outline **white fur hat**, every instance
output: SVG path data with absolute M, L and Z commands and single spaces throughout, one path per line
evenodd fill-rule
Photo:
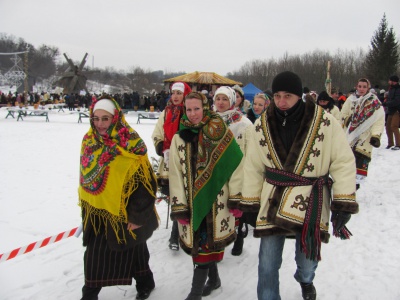
M 93 114 L 96 110 L 100 109 L 104 110 L 108 112 L 113 115 L 115 114 L 115 110 L 116 108 L 114 104 L 111 100 L 107 99 L 100 99 L 95 105 L 93 109 Z

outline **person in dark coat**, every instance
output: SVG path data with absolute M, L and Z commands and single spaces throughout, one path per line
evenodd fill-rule
M 334 104 L 334 100 L 329 95 L 326 91 L 323 91 L 318 95 L 316 104 L 322 107 L 327 112 L 333 115 L 341 124 L 342 121 L 342 117 L 339 108 Z
M 389 78 L 389 90 L 386 102 L 385 101 L 382 105 L 387 108 L 387 115 L 388 115 L 386 123 L 386 130 L 388 141 L 387 149 L 391 148 L 391 150 L 400 150 L 400 135 L 399 131 L 400 113 L 400 92 L 399 77 L 396 75 L 394 75 Z
M 104 96 L 90 107 L 90 129 L 84 136 L 81 149 L 80 164 L 79 202 L 82 212 L 83 234 L 83 244 L 86 248 L 84 256 L 84 265 L 85 283 L 82 289 L 82 300 L 96 299 L 102 287 L 117 285 L 132 285 L 132 277 L 136 280 L 137 300 L 147 299 L 155 286 L 152 272 L 149 266 L 149 260 L 150 256 L 146 241 L 158 226 L 158 217 L 155 207 L 155 203 L 157 184 L 156 178 L 148 159 L 146 146 L 136 131 L 131 128 L 125 120 L 122 110 L 115 100 L 108 96 Z

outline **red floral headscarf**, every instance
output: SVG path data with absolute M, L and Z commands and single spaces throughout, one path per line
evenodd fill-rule
M 165 118 L 163 127 L 164 131 L 164 137 L 163 150 L 166 150 L 170 148 L 171 142 L 173 137 L 178 130 L 180 120 L 183 114 L 183 102 L 178 105 L 174 105 L 170 99 L 165 109 Z M 191 88 L 184 82 L 175 82 L 171 88 L 171 93 L 176 83 L 183 84 L 184 89 L 183 94 L 184 99 L 191 91 Z

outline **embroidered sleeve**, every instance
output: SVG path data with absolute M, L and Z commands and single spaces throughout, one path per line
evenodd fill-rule
M 248 144 L 247 150 L 244 162 L 243 171 L 243 179 L 242 198 L 239 206 L 241 210 L 248 211 L 256 211 L 260 206 L 261 193 L 263 187 L 265 174 L 264 173 L 264 169 L 265 167 L 260 156 L 260 151 L 258 151 L 259 143 L 257 140 L 257 136 L 259 136 L 255 134 L 255 126 L 253 130 L 249 131 Z
M 186 218 L 190 216 L 190 212 L 188 202 L 186 195 L 186 190 L 185 181 L 187 177 L 186 175 L 186 171 L 184 167 L 184 163 L 181 159 L 180 152 L 184 151 L 183 147 L 178 146 L 180 145 L 179 141 L 182 141 L 178 135 L 174 135 L 170 149 L 169 173 L 170 189 L 171 214 L 171 218 L 174 219 Z
M 152 138 L 154 146 L 157 147 L 157 143 L 158 144 L 164 140 L 164 134 L 163 125 L 164 123 L 165 109 L 161 114 L 159 118 L 152 134 Z
M 331 204 L 331 210 L 339 210 L 354 213 L 358 213 L 358 204 L 356 201 L 356 195 L 355 191 L 356 183 L 355 179 L 356 177 L 356 169 L 354 155 L 348 143 L 344 132 L 340 129 L 340 125 L 336 122 L 332 122 L 332 130 L 333 134 L 331 142 L 331 155 L 330 160 L 331 160 L 329 172 L 334 181 L 332 188 L 333 190 L 333 200 Z

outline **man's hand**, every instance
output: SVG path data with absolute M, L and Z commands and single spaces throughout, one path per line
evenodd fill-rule
M 337 211 L 333 211 L 332 213 L 331 220 L 332 223 L 334 228 L 334 231 L 339 231 L 344 227 L 350 219 L 351 218 L 351 214 L 346 212 Z

